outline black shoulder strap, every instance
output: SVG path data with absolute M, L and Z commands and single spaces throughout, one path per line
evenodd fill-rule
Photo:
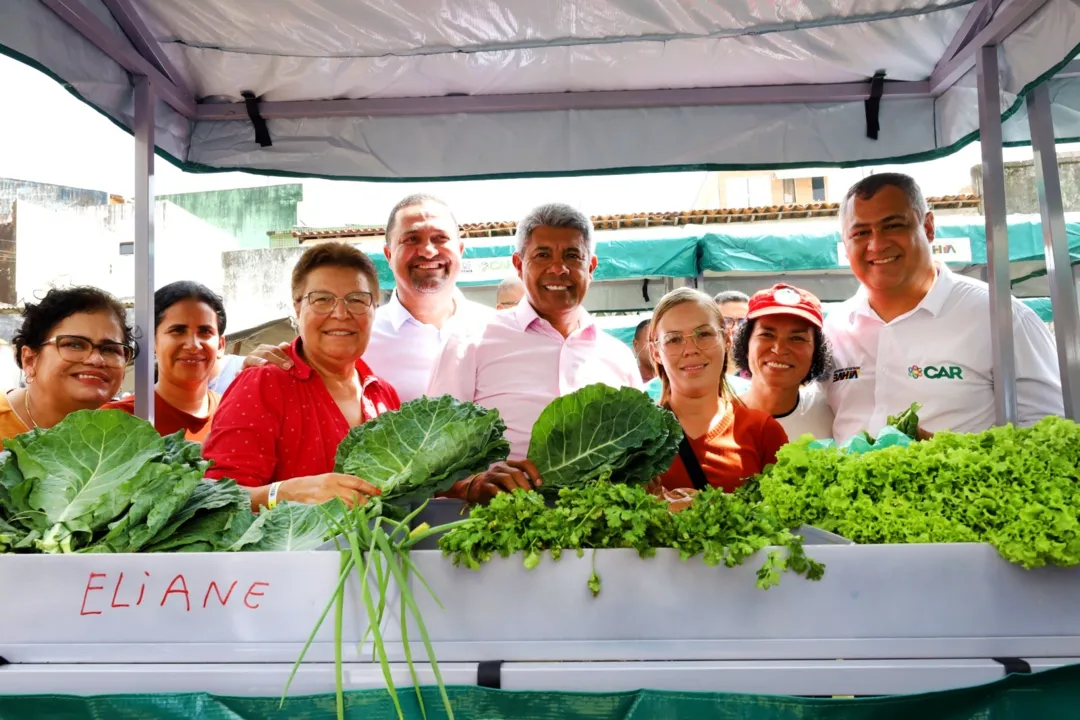
M 695 489 L 699 491 L 705 489 L 708 485 L 704 472 L 697 457 L 693 450 L 685 434 L 679 444 L 679 455 L 690 479 Z

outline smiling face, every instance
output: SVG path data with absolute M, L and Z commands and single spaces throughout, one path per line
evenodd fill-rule
M 106 363 L 100 351 L 95 349 L 82 362 L 71 362 L 62 357 L 54 342 L 34 350 L 24 347 L 22 353 L 23 367 L 33 395 L 48 395 L 55 407 L 70 407 L 72 411 L 79 409 L 96 409 L 113 398 L 119 389 L 124 377 L 125 368 Z M 64 335 L 86 337 L 96 344 L 111 343 L 123 344 L 123 331 L 115 315 L 109 312 L 76 313 L 64 319 L 51 329 L 46 339 Z
M 718 393 L 725 369 L 726 362 L 722 328 L 715 313 L 711 313 L 698 302 L 689 301 L 670 307 L 656 322 L 653 335 L 652 354 L 657 366 L 663 368 L 673 394 L 695 397 Z
M 577 229 L 541 226 L 533 230 L 522 252 L 513 254 L 513 263 L 525 286 L 525 291 L 530 303 L 539 315 L 549 320 L 575 312 L 584 300 L 598 259 L 589 252 L 587 241 L 582 233 Z
M 307 276 L 299 293 L 301 300 L 295 303 L 304 355 L 309 361 L 321 366 L 334 367 L 344 367 L 355 363 L 362 355 L 368 344 L 375 310 L 373 304 L 360 314 L 350 314 L 342 300 L 338 300 L 330 314 L 320 315 L 313 310 L 307 296 L 310 292 L 328 292 L 340 298 L 358 292 L 372 293 L 373 289 L 370 281 L 365 274 L 353 268 L 336 266 L 315 267 Z
M 778 314 L 762 316 L 755 321 L 748 348 L 748 360 L 753 382 L 762 382 L 774 388 L 798 388 L 809 374 L 814 354 L 814 343 L 813 326 L 809 321 L 795 316 Z
M 384 251 L 398 284 L 399 291 L 433 294 L 453 287 L 460 273 L 463 247 L 456 224 L 449 209 L 440 203 L 428 202 L 407 206 L 398 211 L 394 226 Z
M 846 254 L 855 277 L 872 293 L 901 295 L 912 292 L 926 281 L 927 275 L 933 276 L 933 265 L 930 244 L 933 240 L 935 228 L 933 214 L 928 212 L 922 221 L 903 190 L 894 186 L 884 186 L 868 199 L 853 197 L 843 222 L 843 235 Z
M 224 347 L 224 338 L 218 334 L 218 316 L 208 304 L 196 299 L 185 299 L 171 305 L 165 311 L 155 333 L 155 351 L 159 372 L 159 380 L 183 387 L 193 387 L 208 383 L 212 376 L 219 351 Z

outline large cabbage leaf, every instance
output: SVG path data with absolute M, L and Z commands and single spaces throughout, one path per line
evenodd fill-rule
M 383 501 L 403 504 L 426 499 L 446 490 L 457 481 L 487 469 L 492 463 L 507 459 L 510 444 L 502 437 L 506 427 L 497 411 L 485 409 L 471 403 L 457 401 L 448 395 L 435 399 L 423 397 L 406 403 L 397 411 L 386 413 L 351 430 L 337 450 L 335 471 L 360 477 L 381 488 Z
M 543 480 L 541 490 L 547 494 L 556 494 L 561 487 L 577 487 L 600 480 L 629 483 L 646 483 L 670 468 L 682 436 L 681 428 L 671 412 L 659 407 L 643 392 L 630 388 L 615 388 L 602 384 L 594 384 L 556 399 L 544 409 L 533 428 L 527 457 L 536 465 Z
M 327 514 L 340 521 L 344 515 L 344 505 L 336 498 L 320 506 L 289 502 L 278 503 L 272 510 L 263 509 L 246 531 L 232 543 L 229 549 L 235 551 L 303 551 L 316 549 L 333 535 L 332 524 L 327 518 Z

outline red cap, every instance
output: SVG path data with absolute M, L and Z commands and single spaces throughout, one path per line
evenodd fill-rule
M 820 300 L 810 292 L 784 284 L 778 284 L 769 289 L 757 292 L 751 297 L 748 307 L 747 322 L 768 315 L 790 315 L 803 318 L 819 328 L 823 327 L 823 316 Z

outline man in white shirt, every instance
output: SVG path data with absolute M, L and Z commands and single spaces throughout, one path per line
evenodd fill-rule
M 387 222 L 384 252 L 394 276 L 396 287 L 389 301 L 377 309 L 369 343 L 362 358 L 375 375 L 393 385 L 402 403 L 424 396 L 434 366 L 450 333 L 455 330 L 484 326 L 495 314 L 495 310 L 465 298 L 455 284 L 460 273 L 464 246 L 454 214 L 444 202 L 430 195 L 407 196 L 395 205 Z M 290 362 L 281 347 L 261 345 L 245 359 L 245 368 L 269 362 L 288 369 Z
M 377 310 L 370 341 L 363 358 L 376 375 L 390 383 L 404 402 L 418 398 L 425 393 L 433 367 L 450 333 L 458 327 L 486 324 L 494 315 L 494 310 L 466 299 L 455 284 L 460 273 L 464 243 L 460 237 L 458 225 L 449 207 L 439 199 L 426 195 L 412 195 L 401 200 L 391 211 L 386 228 L 385 254 L 395 278 L 396 287 L 388 303 Z
M 834 361 L 831 381 L 827 384 L 828 400 L 835 413 L 833 435 L 839 442 L 865 430 L 875 435 L 885 424 L 887 416 L 897 414 L 915 402 L 921 403 L 920 428 L 929 431 L 983 432 L 995 423 L 995 407 L 988 284 L 952 273 L 944 264 L 935 264 L 931 250 L 935 229 L 934 219 L 915 180 L 900 173 L 881 173 L 862 179 L 849 190 L 840 206 L 841 233 L 850 267 L 861 285 L 856 295 L 828 315 L 824 330 L 830 342 Z M 1064 414 L 1056 350 L 1050 333 L 1035 313 L 1014 298 L 1012 303 L 1019 425 L 1030 426 L 1045 416 Z

